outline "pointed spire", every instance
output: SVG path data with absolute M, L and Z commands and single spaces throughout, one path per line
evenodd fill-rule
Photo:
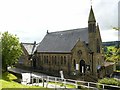
M 90 13 L 89 14 L 89 18 L 88 22 L 96 22 L 96 20 L 94 14 L 92 7 L 91 5 Z

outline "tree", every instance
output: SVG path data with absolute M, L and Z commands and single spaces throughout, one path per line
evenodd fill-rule
M 108 45 L 107 50 L 105 53 L 105 57 L 106 61 L 108 61 L 115 62 L 120 61 L 120 48 L 117 46 L 118 47 L 114 46 L 109 46 Z
M 120 28 L 119 27 L 117 28 L 118 27 L 113 27 L 113 29 L 120 31 Z
M 20 45 L 18 37 L 15 35 L 9 34 L 8 32 L 4 32 L 1 37 L 0 43 L 2 43 L 2 69 L 3 71 L 7 71 L 7 67 L 10 66 L 14 65 L 18 60 L 22 53 L 22 49 Z

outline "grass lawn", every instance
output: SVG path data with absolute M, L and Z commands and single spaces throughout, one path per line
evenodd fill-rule
M 75 88 L 76 88 L 75 85 L 69 84 L 64 84 L 64 86 L 68 87 L 66 88 L 72 88 L 70 89 Z M 53 82 L 48 82 L 51 84 L 55 84 L 61 86 L 63 86 L 62 82 L 55 82 L 57 83 Z
M 12 80 L 17 79 L 17 77 L 12 74 L 8 73 L 3 73 L 2 75 L 2 79 L 0 79 L 0 85 L 1 83 L 0 88 L 0 90 L 3 88 L 17 88 L 15 89 L 20 88 L 34 88 L 42 90 L 53 90 L 51 89 L 45 88 L 38 86 L 29 86 L 23 85 Z

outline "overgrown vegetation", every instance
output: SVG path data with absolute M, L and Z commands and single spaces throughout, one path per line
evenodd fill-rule
M 105 78 L 100 80 L 99 79 L 98 83 L 103 84 L 111 85 L 120 86 L 120 81 L 116 79 L 112 78 Z
M 105 60 L 111 62 L 116 62 L 120 61 L 120 48 L 117 46 L 105 46 L 104 49 L 105 56 Z

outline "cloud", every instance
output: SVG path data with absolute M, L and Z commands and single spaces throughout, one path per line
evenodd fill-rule
M 0 30 L 3 31 L 8 31 L 19 36 L 21 41 L 24 42 L 32 42 L 36 40 L 38 42 L 40 42 L 45 35 L 47 30 L 51 31 L 49 32 L 64 30 L 72 29 L 77 28 L 87 27 L 88 25 L 88 19 L 90 7 L 90 0 L 1 0 L 0 3 L 0 13 L 1 11 L 0 18 Z M 112 26 L 117 26 L 118 24 L 117 12 L 118 8 L 117 9 L 118 1 L 120 0 L 93 0 L 93 8 L 97 22 L 98 22 L 101 30 L 102 31 L 111 30 L 112 28 Z M 108 33 L 102 33 L 103 35 L 101 36 L 106 36 L 104 35 Z M 102 39 L 104 40 L 105 37 Z M 109 33 L 111 31 L 107 32 Z
M 120 0 L 98 0 L 99 2 L 98 4 L 97 1 L 94 8 L 96 13 L 95 12 L 96 16 L 96 17 L 98 21 L 99 22 L 101 27 L 103 30 L 106 29 L 113 29 L 111 28 L 118 25 L 118 1 Z

